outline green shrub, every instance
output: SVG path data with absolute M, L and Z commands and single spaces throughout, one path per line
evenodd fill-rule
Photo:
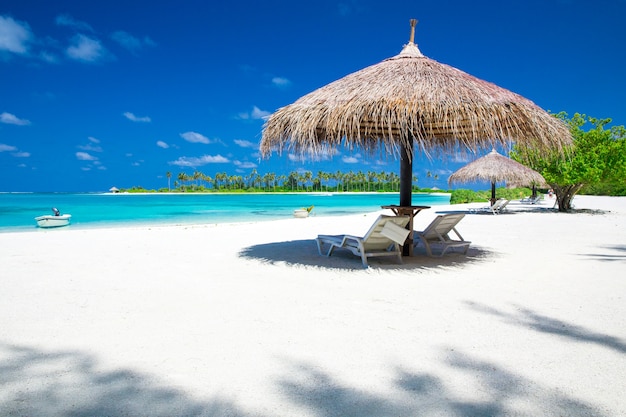
M 450 204 L 460 204 L 476 202 L 486 202 L 490 200 L 491 196 L 491 190 L 483 190 L 475 191 L 464 189 L 458 189 L 451 192 Z M 503 198 L 509 200 L 519 200 L 531 195 L 532 191 L 530 188 L 496 188 L 496 198 Z
M 476 201 L 487 201 L 485 200 L 481 200 L 477 193 L 471 190 L 463 189 L 456 189 L 451 192 L 450 204 L 461 204 L 468 203 Z

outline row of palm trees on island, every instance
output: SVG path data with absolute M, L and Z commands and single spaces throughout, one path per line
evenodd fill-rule
M 400 180 L 398 175 L 394 173 L 367 171 L 332 172 L 318 171 L 315 175 L 310 171 L 293 171 L 288 174 L 279 175 L 272 172 L 261 174 L 254 168 L 248 175 L 230 175 L 225 172 L 217 172 L 212 177 L 197 170 L 190 174 L 181 171 L 176 177 L 169 171 L 165 174 L 168 182 L 167 188 L 158 189 L 159 192 L 399 192 Z M 427 178 L 437 181 L 439 176 L 427 171 Z M 146 191 L 141 187 L 132 187 L 129 191 Z M 413 179 L 414 188 L 418 181 L 418 177 L 414 174 Z M 432 190 L 425 187 L 423 190 Z

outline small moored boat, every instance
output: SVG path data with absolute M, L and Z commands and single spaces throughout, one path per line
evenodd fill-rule
M 294 210 L 294 217 L 299 218 L 304 218 L 308 217 L 314 206 L 311 206 L 307 208 L 303 208 Z
M 52 207 L 53 215 L 45 215 L 39 216 L 35 218 L 38 227 L 44 228 L 48 228 L 65 226 L 69 225 L 71 216 L 70 214 L 61 214 L 58 209 Z

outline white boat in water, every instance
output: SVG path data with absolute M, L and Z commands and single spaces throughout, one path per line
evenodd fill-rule
M 313 210 L 314 206 L 311 206 L 307 208 L 303 208 L 294 210 L 294 217 L 299 218 L 304 218 L 308 217 L 311 211 Z
M 305 218 L 309 216 L 309 211 L 308 211 L 305 209 L 295 209 L 293 215 L 297 218 Z
M 60 214 L 59 210 L 53 208 L 52 210 L 54 214 L 52 215 L 45 215 L 39 216 L 35 218 L 38 227 L 47 228 L 66 226 L 70 224 L 71 214 Z

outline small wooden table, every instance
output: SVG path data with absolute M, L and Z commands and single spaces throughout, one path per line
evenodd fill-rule
M 403 246 L 403 256 L 413 256 L 413 218 L 422 210 L 431 208 L 428 206 L 408 206 L 388 205 L 385 206 L 381 206 L 382 209 L 388 209 L 392 211 L 396 216 L 409 216 L 409 222 L 407 228 L 410 232 Z

